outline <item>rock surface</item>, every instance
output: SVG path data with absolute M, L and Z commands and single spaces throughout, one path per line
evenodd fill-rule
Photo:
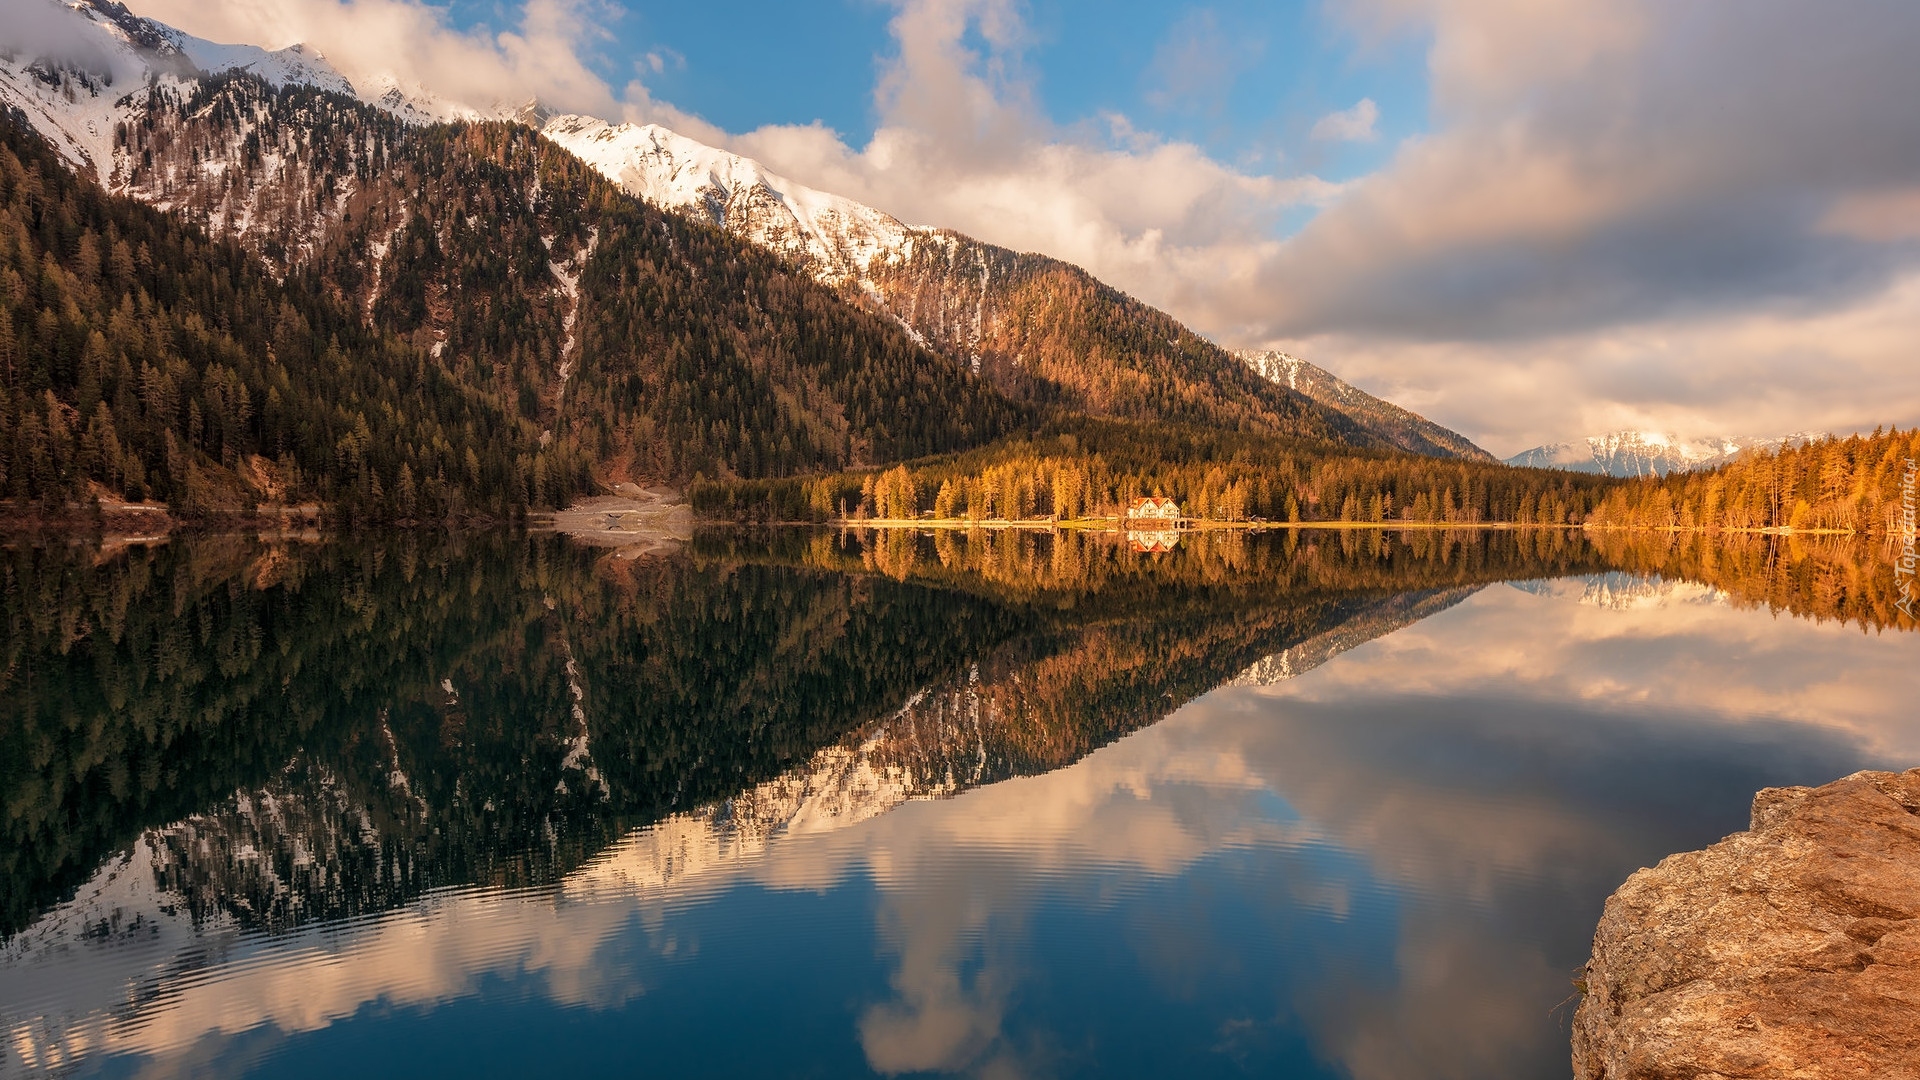
M 1585 973 L 1585 995 L 1573 1022 L 1573 1066 L 1577 1080 L 1822 1080 L 1839 1077 L 1920 1080 L 1920 768 L 1901 774 L 1866 771 L 1818 788 L 1763 789 L 1754 799 L 1751 827 L 1701 851 L 1675 855 L 1632 876 L 1607 902 Z

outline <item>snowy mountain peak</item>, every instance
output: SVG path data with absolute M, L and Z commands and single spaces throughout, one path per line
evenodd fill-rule
M 1585 439 L 1536 447 L 1506 459 L 1507 464 L 1523 467 L 1550 468 L 1623 477 L 1660 476 L 1697 469 L 1709 469 L 1733 461 L 1743 453 L 1772 451 L 1791 446 L 1798 446 L 1827 437 L 1825 433 L 1801 432 L 1778 437 L 1718 436 L 1684 438 L 1673 432 L 1625 430 L 1590 436 Z
M 663 208 L 692 213 L 800 263 L 829 285 L 859 284 L 875 261 L 906 247 L 919 231 L 880 211 L 847 198 L 818 191 L 772 173 L 756 161 L 699 142 L 658 125 L 613 124 L 591 117 L 565 114 L 547 121 L 542 134 L 629 192 Z
M 302 43 L 278 49 L 212 42 L 136 14 L 113 0 L 9 0 L 6 20 L 0 22 L 0 105 L 20 109 L 68 161 L 107 180 L 112 174 L 115 125 L 128 119 L 136 108 L 132 92 L 149 85 L 189 90 L 206 74 L 249 72 L 274 87 L 307 86 L 360 99 L 415 125 L 449 120 L 506 119 L 537 123 L 546 115 L 537 102 L 496 102 L 482 108 L 443 99 L 426 88 L 389 75 L 367 79 L 365 92 L 334 67 L 320 51 Z
M 1275 383 L 1281 383 L 1292 389 L 1306 393 L 1315 386 L 1318 376 L 1329 376 L 1327 372 L 1304 360 L 1284 352 L 1274 351 L 1246 351 L 1238 354 L 1252 369 Z

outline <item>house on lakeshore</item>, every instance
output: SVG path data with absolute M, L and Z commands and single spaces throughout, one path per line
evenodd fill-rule
M 1129 523 L 1137 523 L 1165 528 L 1176 528 L 1185 522 L 1176 500 L 1156 496 L 1136 500 L 1127 510 L 1126 518 Z

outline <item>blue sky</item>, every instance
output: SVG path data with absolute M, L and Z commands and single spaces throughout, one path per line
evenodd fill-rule
M 1174 4 L 1137 0 L 1030 0 L 1021 6 L 1027 41 L 1011 74 L 1034 90 L 1040 111 L 1055 125 L 1107 130 L 1106 115 L 1123 115 L 1137 131 L 1193 142 L 1224 163 L 1257 175 L 1311 173 L 1337 181 L 1382 166 L 1398 139 L 1421 130 L 1427 117 L 1425 42 L 1409 36 L 1383 43 L 1361 43 L 1311 2 L 1251 0 Z M 864 145 L 876 127 L 875 82 L 897 46 L 887 30 L 895 8 L 878 0 L 816 0 L 808 4 L 744 0 L 719 11 L 706 5 L 630 0 L 612 5 L 611 38 L 595 47 L 589 64 L 614 87 L 639 76 L 654 96 L 736 134 L 771 124 L 825 123 L 855 146 Z M 1362 142 L 1313 139 L 1310 132 L 1319 117 L 1353 107 L 1364 98 L 1379 107 L 1378 137 Z M 451 10 L 456 25 L 499 30 L 519 24 L 522 5 L 491 0 L 456 0 Z

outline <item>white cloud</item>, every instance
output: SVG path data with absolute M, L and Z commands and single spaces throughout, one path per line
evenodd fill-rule
M 658 47 L 645 53 L 643 59 L 645 70 L 655 75 L 661 75 L 670 70 L 677 71 L 684 70 L 686 66 L 685 56 L 675 50 L 665 47 Z
M 518 103 L 534 97 L 575 110 L 614 115 L 620 110 L 618 98 L 585 60 L 603 38 L 612 10 L 601 0 L 526 0 L 517 26 L 502 30 L 457 31 L 448 23 L 446 10 L 413 0 L 137 0 L 137 12 L 210 40 L 254 44 L 276 49 L 300 42 L 316 47 L 356 86 L 378 85 L 386 77 L 429 89 L 443 98 L 484 108 L 497 102 Z
M 1311 129 L 1311 137 L 1317 141 L 1373 142 L 1379 137 L 1375 127 L 1380 113 L 1377 105 L 1371 98 L 1364 98 L 1350 109 L 1334 112 L 1320 118 Z

